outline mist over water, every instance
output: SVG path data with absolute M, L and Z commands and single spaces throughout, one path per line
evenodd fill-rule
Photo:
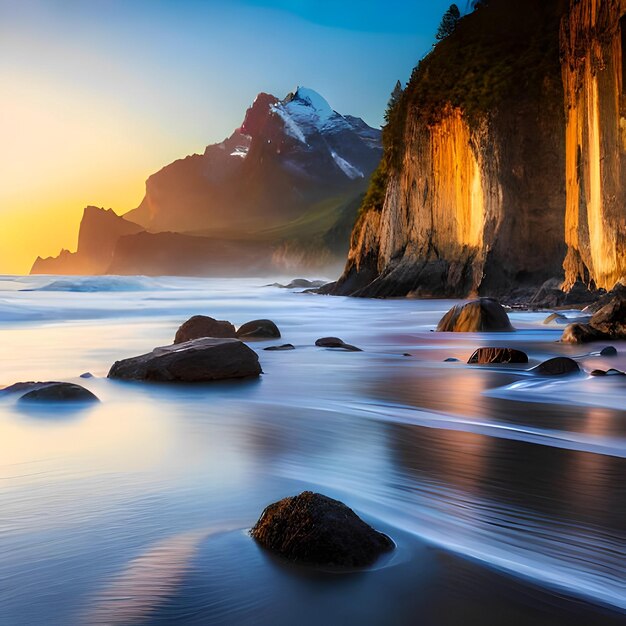
M 138 623 L 241 624 L 620 624 L 626 617 L 626 538 L 626 377 L 541 379 L 526 370 L 556 354 L 576 356 L 587 372 L 597 367 L 626 369 L 626 345 L 616 343 L 618 357 L 583 356 L 587 348 L 557 344 L 563 327 L 541 324 L 547 313 L 512 313 L 515 334 L 435 334 L 430 331 L 454 302 L 431 300 L 370 300 L 317 296 L 263 285 L 274 281 L 123 277 L 0 277 L 0 387 L 27 380 L 66 380 L 83 384 L 102 400 L 98 405 L 68 411 L 59 407 L 29 409 L 0 394 L 0 624 L 134 624 Z M 246 533 L 268 503 L 309 488 L 339 499 L 396 542 L 397 550 L 369 571 L 345 575 L 327 574 L 289 565 L 259 549 Z M 239 323 L 266 317 L 278 323 L 283 339 L 250 343 L 259 354 L 264 373 L 260 380 L 193 385 L 150 384 L 110 381 L 105 376 L 114 361 L 171 343 L 178 325 L 195 313 Z M 476 347 L 504 345 L 525 350 L 531 359 L 528 366 L 471 366 L 464 364 Z M 364 351 L 346 352 L 314 347 L 316 338 L 334 334 Z M 297 350 L 268 353 L 261 348 L 289 341 Z

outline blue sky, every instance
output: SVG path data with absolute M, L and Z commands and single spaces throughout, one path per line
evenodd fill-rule
M 260 90 L 282 97 L 300 84 L 318 90 L 337 111 L 363 117 L 370 125 L 380 126 L 389 94 L 398 78 L 406 82 L 414 65 L 432 45 L 435 30 L 450 0 L 379 1 L 363 0 L 91 0 L 0 0 L 0 137 L 0 218 L 11 241 L 3 242 L 0 229 L 0 249 L 20 238 L 21 270 L 35 247 L 42 254 L 56 254 L 60 245 L 73 248 L 77 230 L 57 225 L 77 222 L 85 204 L 111 207 L 121 214 L 139 204 L 147 176 L 173 160 L 204 149 L 207 144 L 220 141 L 241 124 L 245 111 Z

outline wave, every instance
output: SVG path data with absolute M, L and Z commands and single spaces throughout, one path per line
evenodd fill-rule
M 92 293 L 97 292 L 115 292 L 144 291 L 164 288 L 157 281 L 143 276 L 135 276 L 131 277 L 121 276 L 91 276 L 89 277 L 73 277 L 65 279 L 58 279 L 44 285 L 20 290 L 23 291 L 41 291 L 64 292 Z

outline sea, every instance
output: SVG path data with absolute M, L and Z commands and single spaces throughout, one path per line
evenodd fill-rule
M 0 388 L 22 381 L 67 381 L 81 384 L 99 397 L 99 404 L 73 406 L 20 404 L 15 394 L 0 394 L 0 625 L 144 624 L 513 626 L 626 624 L 626 376 L 591 377 L 594 368 L 626 370 L 626 342 L 615 342 L 617 357 L 599 356 L 600 344 L 573 346 L 558 343 L 564 325 L 543 323 L 550 311 L 509 313 L 515 333 L 436 333 L 436 325 L 454 300 L 368 299 L 326 296 L 275 286 L 294 277 L 236 279 L 157 277 L 107 277 L 0 276 Z M 308 489 L 338 499 L 395 542 L 396 549 L 365 571 L 328 572 L 287 562 L 257 545 L 248 532 L 268 504 Z M 180 324 L 196 313 L 239 324 L 262 317 L 275 321 L 283 337 L 249 343 L 258 353 L 263 373 L 258 379 L 198 384 L 146 383 L 107 379 L 112 363 L 171 343 Z M 528 365 L 467 365 L 475 349 L 486 346 L 512 346 L 529 354 Z M 583 374 L 545 379 L 531 368 L 558 354 L 577 358 Z M 316 338 L 334 335 L 362 349 L 358 352 L 315 347 Z M 264 351 L 264 347 L 292 343 L 292 351 Z

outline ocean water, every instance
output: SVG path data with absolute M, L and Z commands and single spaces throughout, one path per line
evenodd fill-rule
M 27 380 L 64 380 L 82 383 L 102 399 L 98 405 L 72 410 L 56 407 L 25 408 L 12 396 L 0 397 L 0 625 L 77 624 L 417 624 L 439 626 L 462 624 L 625 624 L 626 611 L 626 377 L 542 379 L 526 370 L 553 355 L 576 356 L 585 370 L 626 367 L 626 344 L 614 343 L 620 354 L 609 360 L 592 353 L 598 348 L 558 345 L 562 327 L 542 324 L 547 313 L 514 312 L 515 334 L 436 334 L 431 331 L 453 302 L 433 300 L 366 300 L 321 296 L 263 285 L 275 281 L 124 277 L 78 278 L 0 276 L 0 387 Z M 396 542 L 397 550 L 368 571 L 349 574 L 330 574 L 288 564 L 259 548 L 246 533 L 268 503 L 310 488 L 341 500 Z M 258 352 L 264 372 L 259 380 L 193 385 L 148 384 L 107 380 L 106 375 L 113 362 L 170 343 L 179 324 L 195 313 L 239 323 L 269 317 L 282 329 L 282 340 L 250 343 Z M 526 350 L 529 366 L 470 366 L 465 363 L 474 348 L 501 344 Z M 314 347 L 315 338 L 335 334 L 364 352 L 346 352 Z M 293 352 L 266 352 L 261 348 L 289 341 L 297 347 Z

